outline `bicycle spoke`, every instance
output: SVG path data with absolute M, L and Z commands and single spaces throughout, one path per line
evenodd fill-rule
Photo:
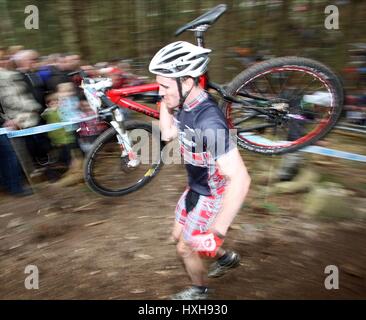
M 253 86 L 258 90 L 256 92 L 260 94 L 261 96 L 265 98 L 265 96 L 260 89 L 256 86 L 255 81 L 252 82 L 252 86 Z
M 114 134 L 110 139 L 105 141 L 104 143 L 94 154 L 93 164 L 90 168 L 90 174 L 93 178 L 93 185 L 103 189 L 103 192 L 125 192 L 126 190 L 144 182 L 151 175 L 146 175 L 146 173 L 155 170 L 155 166 L 150 162 L 151 153 L 145 154 L 142 151 L 146 145 L 150 151 L 149 147 L 152 136 L 150 136 L 149 141 L 143 142 L 140 138 L 132 139 L 131 143 L 132 147 L 137 145 L 136 155 L 138 160 L 147 160 L 141 162 L 136 166 L 129 165 L 130 160 L 128 156 L 121 156 L 121 148 Z
M 253 103 L 251 108 L 249 99 L 245 101 L 250 104 L 246 106 L 247 110 L 257 111 L 257 113 L 249 113 L 232 110 L 231 117 L 231 122 L 241 135 L 237 137 L 242 141 L 242 147 L 248 146 L 249 150 L 254 150 L 264 153 L 282 153 L 289 149 L 295 150 L 321 136 L 325 129 L 331 124 L 330 119 L 334 117 L 338 109 L 337 103 L 338 87 L 332 83 L 326 84 L 327 77 L 332 78 L 331 74 L 323 70 L 321 66 L 315 67 L 316 63 L 303 64 L 295 58 L 285 58 L 288 65 L 279 60 L 271 66 L 261 65 L 258 69 L 253 69 L 241 80 L 243 85 L 236 91 L 236 95 L 245 97 L 256 96 L 258 101 Z M 245 137 L 252 134 L 277 143 L 275 151 L 272 144 L 267 146 L 265 140 L 251 140 Z M 261 102 L 262 97 L 266 100 L 265 105 Z M 334 101 L 335 105 L 331 106 Z
M 269 88 L 270 88 L 272 93 L 275 94 L 275 92 L 271 84 L 271 83 L 267 77 L 267 75 L 264 75 L 264 77 L 266 80 L 269 86 Z
M 303 96 L 303 93 L 311 86 L 311 82 L 310 85 L 309 83 L 305 89 L 302 89 L 302 91 L 299 91 L 301 92 L 297 94 L 294 98 L 289 100 L 290 101 L 292 101 L 301 96 Z M 312 81 L 313 82 L 316 80 L 313 78 Z
M 280 82 L 280 91 L 278 95 L 280 98 L 283 91 L 286 86 L 285 86 L 289 80 L 291 76 L 290 77 L 286 77 L 284 82 L 281 84 Z M 282 75 L 282 72 L 281 73 Z M 281 77 L 280 78 L 281 80 Z

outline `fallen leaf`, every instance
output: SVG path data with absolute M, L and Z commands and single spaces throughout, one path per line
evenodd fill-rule
M 156 274 L 163 275 L 167 275 L 171 274 L 171 271 L 167 270 L 162 270 L 158 271 L 155 271 Z
M 23 220 L 20 218 L 16 218 L 14 219 L 13 219 L 8 223 L 7 228 L 14 228 L 20 226 L 24 224 Z
M 145 254 L 136 254 L 135 257 L 140 258 L 145 260 L 149 260 L 154 258 L 153 257 L 149 255 Z
M 89 273 L 89 275 L 93 275 L 97 274 L 101 272 L 101 270 L 96 270 L 98 271 L 93 271 Z
M 92 202 L 91 202 L 82 206 L 76 208 L 72 210 L 72 212 L 76 212 L 90 210 L 97 209 L 94 207 L 90 208 L 90 207 L 92 204 L 96 204 L 98 202 L 96 201 Z
M 37 245 L 37 249 L 41 249 L 48 246 L 50 244 L 47 242 L 43 243 Z
M 53 213 L 47 214 L 44 216 L 48 218 L 50 217 L 53 217 L 59 215 L 55 212 L 51 212 Z
M 138 294 L 146 292 L 146 290 L 142 288 L 136 288 L 138 289 L 134 289 L 129 292 L 133 294 Z
M 167 266 L 164 268 L 168 270 L 172 269 L 176 269 L 179 267 L 177 266 Z
M 135 236 L 124 236 L 124 239 L 130 240 L 134 240 L 139 239 L 139 237 Z
M 294 265 L 304 267 L 304 265 L 302 263 L 291 260 L 290 263 Z
M 106 220 L 102 220 L 94 222 L 84 225 L 86 226 L 84 227 L 88 227 L 97 225 L 102 224 L 108 221 Z
M 23 243 L 18 243 L 20 244 L 17 244 L 9 248 L 9 250 L 12 250 L 20 247 L 23 246 Z
M 7 213 L 0 215 L 0 218 L 9 217 L 7 216 L 11 216 L 14 214 L 12 213 Z
M 111 277 L 119 275 L 118 274 L 118 272 L 110 272 L 106 274 L 108 275 L 106 276 Z

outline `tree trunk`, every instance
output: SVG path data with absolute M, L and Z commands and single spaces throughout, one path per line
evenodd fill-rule
M 90 48 L 88 44 L 87 28 L 86 19 L 85 21 L 86 14 L 86 10 L 87 2 L 79 0 L 72 0 L 72 11 L 71 15 L 73 22 L 73 26 L 75 31 L 76 39 L 79 45 L 79 48 L 82 58 L 88 60 L 90 59 Z
M 64 49 L 68 52 L 79 51 L 76 45 L 77 43 L 76 35 L 73 31 L 72 24 L 72 10 L 70 0 L 58 0 L 55 4 L 55 8 L 58 13 L 57 15 L 61 31 L 60 34 L 62 46 L 60 46 L 58 50 Z
M 278 28 L 275 53 L 278 57 L 279 56 L 283 55 L 285 51 L 284 48 L 285 44 L 288 40 L 287 36 L 290 30 L 290 26 L 288 17 L 290 8 L 291 8 L 291 0 L 284 0 L 282 4 L 279 22 L 278 23 Z

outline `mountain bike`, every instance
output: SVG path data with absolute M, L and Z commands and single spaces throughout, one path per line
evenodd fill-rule
M 220 98 L 219 104 L 227 119 L 230 128 L 236 130 L 237 144 L 244 149 L 263 154 L 274 155 L 292 152 L 314 143 L 325 136 L 335 125 L 341 113 L 343 104 L 343 91 L 341 83 L 337 75 L 325 65 L 315 60 L 297 57 L 283 57 L 272 59 L 253 65 L 239 74 L 226 86 L 219 85 L 209 80 L 207 73 L 200 77 L 199 83 L 204 89 L 216 92 Z M 107 196 L 120 196 L 139 189 L 151 180 L 158 172 L 162 164 L 160 151 L 148 164 L 141 164 L 141 154 L 133 151 L 133 147 L 138 141 L 131 140 L 129 134 L 135 129 L 141 129 L 149 135 L 149 144 L 159 137 L 152 137 L 152 125 L 146 123 L 125 121 L 120 110 L 126 108 L 146 115 L 155 119 L 159 118 L 159 111 L 130 99 L 131 96 L 159 90 L 157 83 L 110 90 L 108 79 L 90 80 L 84 75 L 83 85 L 88 101 L 102 118 L 108 116 L 111 127 L 96 140 L 86 158 L 84 174 L 87 185 L 97 193 Z M 178 29 L 175 34 L 177 36 L 188 30 L 194 32 L 197 45 L 204 47 L 204 33 L 227 9 L 227 5 L 221 4 L 210 10 L 196 19 Z

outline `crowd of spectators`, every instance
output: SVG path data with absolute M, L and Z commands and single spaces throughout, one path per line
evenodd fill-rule
M 69 76 L 72 71 L 83 69 L 90 77 L 105 76 L 112 78 L 114 88 L 119 88 L 124 86 L 140 84 L 143 80 L 130 72 L 129 64 L 119 58 L 108 62 L 99 62 L 94 65 L 87 64 L 81 60 L 78 54 L 51 54 L 47 56 L 41 56 L 37 51 L 25 49 L 21 46 L 13 46 L 9 48 L 0 48 L 0 127 L 15 130 L 29 128 L 45 124 L 86 118 L 93 115 L 93 111 L 89 106 L 79 86 L 81 81 L 79 75 Z M 45 133 L 30 135 L 24 137 L 10 139 L 4 134 L 0 134 L 0 188 L 13 195 L 18 196 L 31 194 L 31 190 L 27 185 L 22 160 L 16 148 L 24 148 L 29 156 L 30 168 L 29 177 L 40 175 L 45 176 L 47 180 L 53 182 L 58 180 L 67 169 L 71 166 L 76 154 L 85 154 L 96 137 L 108 127 L 96 119 L 81 122 L 70 129 L 63 128 Z

